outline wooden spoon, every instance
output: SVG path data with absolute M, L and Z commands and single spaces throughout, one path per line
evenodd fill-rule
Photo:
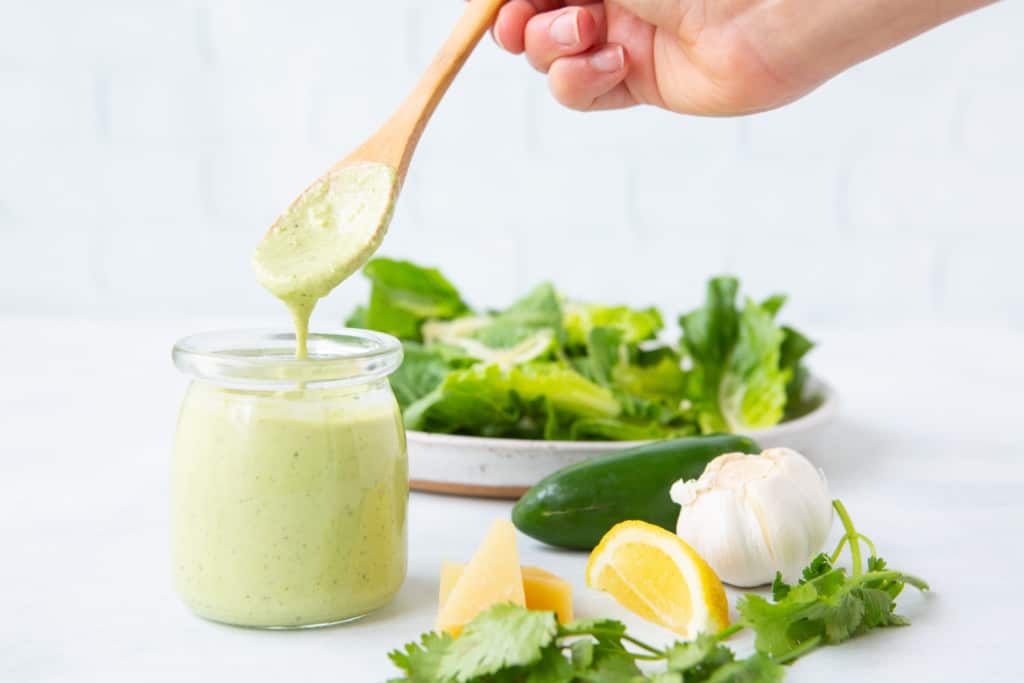
M 274 223 L 258 245 L 253 258 L 257 280 L 289 307 L 295 321 L 299 356 L 303 356 L 309 319 L 316 302 L 364 264 L 378 247 L 386 232 L 397 196 L 406 175 L 413 153 L 430 117 L 472 51 L 494 20 L 505 0 L 470 0 L 462 16 L 414 89 L 390 119 L 373 135 L 304 191 Z
M 506 0 L 470 0 L 464 13 L 414 89 L 399 108 L 381 128 L 348 156 L 332 168 L 336 169 L 360 162 L 379 162 L 396 169 L 400 185 L 403 182 L 414 151 L 427 123 L 447 90 L 484 34 L 494 22 L 499 10 Z

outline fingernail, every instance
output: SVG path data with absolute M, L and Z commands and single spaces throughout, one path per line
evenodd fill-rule
M 503 43 L 500 36 L 500 17 L 496 20 L 492 30 L 492 34 L 493 38 L 498 45 L 503 49 L 507 50 L 506 46 Z
M 591 66 L 596 70 L 601 72 L 610 73 L 616 72 L 620 70 L 624 67 L 624 51 L 622 46 L 618 45 L 608 46 L 593 54 L 589 59 Z
M 568 47 L 578 44 L 580 40 L 579 17 L 579 11 L 571 11 L 563 14 L 554 19 L 549 28 L 549 34 L 553 40 L 561 45 Z

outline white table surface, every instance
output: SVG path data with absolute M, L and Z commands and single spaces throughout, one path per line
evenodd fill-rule
M 442 558 L 466 560 L 492 519 L 509 511 L 506 503 L 412 494 L 410 517 L 410 565 L 408 578 L 396 601 L 378 613 L 351 625 L 310 632 L 259 632 L 210 624 L 189 614 L 170 591 L 167 551 L 167 464 L 177 408 L 185 383 L 169 362 L 169 348 L 176 337 L 209 327 L 194 321 L 177 324 L 0 320 L 0 681 L 176 682 L 203 681 L 382 681 L 394 673 L 385 653 L 431 627 L 435 611 L 438 570 Z M 1024 611 L 1019 573 L 1024 561 L 1024 332 L 995 328 L 909 326 L 874 330 L 813 330 L 821 343 L 812 365 L 842 392 L 841 416 L 832 430 L 833 449 L 814 455 L 859 526 L 874 539 L 890 564 L 928 579 L 935 591 L 923 598 L 908 589 L 900 608 L 915 623 L 814 653 L 791 668 L 787 681 L 968 681 L 1024 679 L 1024 658 L 1012 649 Z M 631 618 L 606 597 L 583 588 L 584 555 L 557 551 L 520 536 L 520 552 L 524 563 L 540 564 L 574 581 L 580 616 L 619 616 L 650 639 L 668 641 L 670 634 Z M 733 641 L 741 653 L 752 647 L 748 636 Z

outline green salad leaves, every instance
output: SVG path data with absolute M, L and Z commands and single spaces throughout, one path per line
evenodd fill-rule
M 495 605 L 472 619 L 458 639 L 432 632 L 388 655 L 403 675 L 390 683 L 777 683 L 785 678 L 785 666 L 825 645 L 835 645 L 876 628 L 907 625 L 910 621 L 895 613 L 895 600 L 907 583 L 925 592 L 929 585 L 916 577 L 889 569 L 877 554 L 872 542 L 856 530 L 842 502 L 832 502 L 846 531 L 832 555 L 819 554 L 804 570 L 798 585 L 788 585 L 777 574 L 770 599 L 752 592 L 742 596 L 737 605 L 742 621 L 716 634 L 699 634 L 690 641 L 673 643 L 662 650 L 629 636 L 623 623 L 613 620 L 586 620 L 558 626 L 553 612 L 534 611 L 508 604 Z M 755 633 L 755 653 L 740 660 L 723 641 L 746 627 Z M 852 565 L 850 573 L 834 564 L 849 544 Z M 865 572 L 860 544 L 863 540 L 871 551 Z
M 739 282 L 730 276 L 710 279 L 704 305 L 678 318 L 682 340 L 675 345 L 659 340 L 666 331 L 662 314 L 654 308 L 635 309 L 566 300 L 550 283 L 541 284 L 503 311 L 474 312 L 451 283 L 437 270 L 402 261 L 379 258 L 368 263 L 363 272 L 372 285 L 369 303 L 353 312 L 346 324 L 393 334 L 404 342 L 406 360 L 391 379 L 408 429 L 483 436 L 559 440 L 644 440 L 764 428 L 812 409 L 804 391 L 807 373 L 801 362 L 814 344 L 798 332 L 775 322 L 786 297 L 776 295 L 760 303 L 748 299 L 738 304 Z

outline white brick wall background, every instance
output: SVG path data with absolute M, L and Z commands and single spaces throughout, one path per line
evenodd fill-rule
M 707 275 L 733 271 L 759 296 L 779 289 L 793 294 L 789 318 L 804 322 L 982 321 L 1024 328 L 1024 284 L 1020 277 L 1024 235 L 1024 2 L 1004 0 L 852 70 L 785 110 L 743 119 L 698 119 L 649 110 L 584 115 L 562 109 L 548 96 L 544 79 L 485 41 L 438 111 L 421 145 L 382 253 L 438 265 L 479 305 L 502 305 L 539 279 L 550 279 L 576 297 L 662 306 L 673 312 L 696 303 Z M 60 0 L 7 4 L 0 16 L 0 315 L 53 314 L 84 316 L 235 315 L 284 320 L 274 301 L 255 284 L 247 265 L 251 249 L 269 223 L 305 185 L 380 124 L 407 92 L 461 10 L 461 2 L 317 0 L 182 0 L 162 2 Z M 366 294 L 363 282 L 346 283 L 322 308 L 321 327 L 333 322 Z

